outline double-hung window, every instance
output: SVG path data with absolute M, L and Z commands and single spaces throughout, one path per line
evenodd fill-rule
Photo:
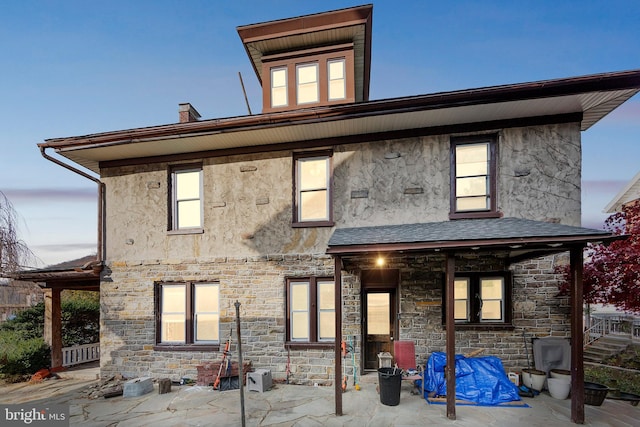
M 331 153 L 327 152 L 316 153 L 296 154 L 294 158 L 294 200 L 293 225 L 298 226 L 332 226 L 331 181 Z
M 297 104 L 299 105 L 319 102 L 319 86 L 318 63 L 311 63 L 309 64 L 300 64 L 296 66 L 297 88 Z
M 159 348 L 165 347 L 215 345 L 219 344 L 219 283 L 163 282 L 156 285 L 156 341 Z
M 335 283 L 333 278 L 324 278 L 310 277 L 308 278 L 292 278 L 287 280 L 287 342 L 291 345 L 296 344 L 333 343 L 335 339 Z
M 496 190 L 496 135 L 484 135 L 471 137 L 451 138 L 451 219 L 462 218 L 497 217 Z
M 460 324 L 507 324 L 511 322 L 511 280 L 509 272 L 497 272 L 493 273 L 464 273 L 456 274 L 454 281 L 454 320 Z M 446 293 L 443 289 L 443 314 L 446 303 L 445 298 Z
M 171 169 L 171 215 L 170 230 L 177 230 L 201 229 L 203 225 L 202 220 L 203 216 L 202 195 L 202 189 L 203 185 L 202 176 L 202 167 L 199 165 L 192 165 L 188 166 L 178 166 Z
M 288 105 L 287 73 L 287 67 L 280 67 L 271 69 L 271 107 L 282 107 Z
M 345 99 L 346 97 L 346 72 L 345 65 L 346 61 L 343 57 L 342 59 L 335 59 L 327 61 L 328 73 L 328 100 L 331 101 Z

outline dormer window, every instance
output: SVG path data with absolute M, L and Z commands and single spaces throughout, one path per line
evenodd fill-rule
M 337 100 L 342 100 L 346 98 L 346 89 L 345 66 L 345 59 L 335 59 L 328 61 L 328 98 L 330 101 Z
M 265 112 L 285 110 L 349 102 L 355 102 L 353 60 L 354 56 L 353 45 L 349 43 L 331 47 L 310 49 L 300 52 L 263 56 L 263 76 L 267 76 L 269 80 L 265 86 L 263 107 Z
M 285 67 L 271 69 L 271 106 L 275 108 L 279 107 L 288 106 L 287 91 L 287 68 Z
M 297 104 L 299 105 L 312 103 L 316 103 L 319 101 L 318 74 L 318 63 L 312 63 L 310 64 L 300 64 L 296 66 L 297 85 Z

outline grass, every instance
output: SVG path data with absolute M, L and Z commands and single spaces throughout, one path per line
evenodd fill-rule
M 585 365 L 585 381 L 593 382 L 605 385 L 623 392 L 631 393 L 640 395 L 640 347 L 634 346 L 630 346 L 627 350 L 604 361 L 602 365 Z

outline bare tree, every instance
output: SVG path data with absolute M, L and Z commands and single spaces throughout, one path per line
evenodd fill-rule
M 14 272 L 20 269 L 26 264 L 34 259 L 34 255 L 24 242 L 18 239 L 17 229 L 16 225 L 18 216 L 9 199 L 0 190 L 0 277 L 8 273 Z

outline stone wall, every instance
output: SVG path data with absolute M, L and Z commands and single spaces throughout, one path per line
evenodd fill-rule
M 531 339 L 535 337 L 555 336 L 570 337 L 570 304 L 568 296 L 558 296 L 558 285 L 561 277 L 554 273 L 554 265 L 568 263 L 567 254 L 561 254 L 531 260 L 524 263 L 513 264 L 509 269 L 513 272 L 513 329 L 480 329 L 464 330 L 459 328 L 456 332 L 456 353 L 464 354 L 483 348 L 483 354 L 500 357 L 506 369 L 519 370 L 533 363 Z M 444 276 L 444 258 L 439 255 L 425 255 L 412 257 L 390 258 L 387 267 L 400 270 L 400 286 L 399 340 L 414 340 L 418 361 L 424 365 L 432 351 L 446 351 L 446 332 L 443 324 L 442 309 L 442 295 Z M 344 321 L 343 328 L 345 336 L 357 336 L 357 357 L 360 353 L 361 331 L 360 325 L 361 289 L 357 274 L 358 270 L 375 269 L 374 259 L 365 257 L 345 263 L 345 268 L 353 272 L 343 276 Z M 469 255 L 456 257 L 456 271 L 496 271 L 504 268 L 504 254 L 485 256 Z M 527 340 L 526 351 L 524 343 L 525 335 Z
M 196 367 L 208 361 L 219 361 L 223 352 L 155 351 L 154 283 L 161 281 L 216 281 L 220 283 L 220 339 L 224 342 L 232 330 L 232 358 L 237 361 L 235 301 L 239 301 L 242 324 L 243 356 L 245 362 L 251 361 L 254 368 L 271 369 L 273 379 L 285 379 L 288 355 L 285 346 L 285 277 L 333 276 L 334 267 L 333 258 L 323 255 L 279 256 L 190 260 L 178 262 L 143 261 L 135 263 L 113 262 L 109 264 L 101 286 L 101 376 L 109 376 L 120 373 L 128 377 L 149 376 L 167 377 L 177 380 L 182 377 L 196 378 Z M 333 374 L 333 349 L 290 350 L 291 382 L 305 384 L 330 382 Z

